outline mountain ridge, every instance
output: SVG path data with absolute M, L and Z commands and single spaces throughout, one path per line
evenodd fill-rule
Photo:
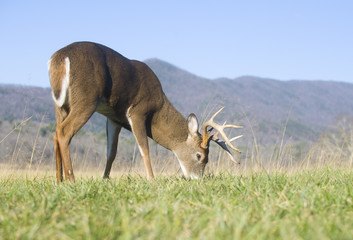
M 201 123 L 222 106 L 227 107 L 217 119 L 220 123 L 225 120 L 244 126 L 244 135 L 249 136 L 242 141 L 251 141 L 250 137 L 255 133 L 259 143 L 274 144 L 282 133 L 286 122 L 287 138 L 295 142 L 304 141 L 313 141 L 324 130 L 335 123 L 340 116 L 353 116 L 353 84 L 341 82 L 314 80 L 316 81 L 294 80 L 285 81 L 251 76 L 243 76 L 231 79 L 227 78 L 207 79 L 196 75 L 157 58 L 145 60 L 160 80 L 164 91 L 168 98 L 185 117 L 192 111 L 198 116 Z M 20 120 L 25 115 L 32 115 L 35 120 L 39 121 L 44 117 L 44 121 L 55 121 L 55 116 L 53 104 L 51 97 L 50 88 L 33 87 L 12 85 L 0 84 L 0 101 L 7 103 L 0 105 L 0 120 Z M 96 114 L 90 122 L 99 130 L 104 130 L 105 126 L 104 118 Z M 254 133 L 249 132 L 252 128 Z

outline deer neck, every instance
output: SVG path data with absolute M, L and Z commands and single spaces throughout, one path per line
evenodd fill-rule
M 182 115 L 169 101 L 165 95 L 164 98 L 164 103 L 161 109 L 155 113 L 152 119 L 151 126 L 151 138 L 161 145 L 170 150 L 175 150 L 179 145 L 183 143 L 187 140 L 188 134 L 187 121 Z

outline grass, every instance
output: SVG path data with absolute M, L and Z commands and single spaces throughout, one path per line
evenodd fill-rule
M 75 184 L 64 183 L 57 186 L 53 177 L 44 176 L 31 178 L 16 176 L 0 177 L 0 239 L 353 239 L 353 171 L 349 170 L 322 169 L 291 172 L 267 172 L 249 173 L 242 176 L 223 173 L 208 176 L 199 181 L 186 181 L 180 177 L 158 177 L 151 181 L 137 175 L 127 175 L 107 181 L 99 178 L 79 178 Z
M 127 155 L 134 158 L 125 166 L 118 159 L 115 166 L 120 172 L 113 172 L 113 178 L 108 181 L 101 179 L 105 161 L 101 161 L 101 156 L 89 153 L 90 147 L 84 151 L 84 157 L 75 155 L 81 151 L 73 151 L 74 159 L 80 159 L 81 166 L 74 161 L 77 182 L 73 184 L 65 183 L 57 185 L 53 172 L 54 164 L 49 166 L 43 163 L 54 162 L 53 153 L 47 153 L 49 137 L 44 141 L 39 141 L 40 131 L 30 131 L 27 135 L 36 137 L 27 144 L 21 141 L 26 129 L 19 125 L 15 128 L 18 132 L 17 137 L 6 135 L 0 141 L 3 156 L 0 165 L 0 240 L 5 239 L 353 239 L 353 123 L 345 122 L 323 136 L 298 159 L 291 146 L 287 147 L 284 142 L 285 129 L 280 145 L 272 150 L 258 146 L 253 132 L 254 148 L 246 148 L 241 158 L 242 164 L 236 167 L 229 161 L 223 161 L 224 157 L 221 153 L 211 157 L 207 169 L 207 176 L 197 181 L 186 181 L 176 174 L 181 174 L 177 163 L 151 144 L 156 178 L 150 181 L 140 175 L 145 176 L 141 160 L 136 158 L 135 150 Z M 94 155 L 98 163 L 89 169 L 87 164 L 89 155 Z M 93 153 L 102 152 L 97 150 L 93 143 Z M 212 149 L 213 154 L 218 152 Z

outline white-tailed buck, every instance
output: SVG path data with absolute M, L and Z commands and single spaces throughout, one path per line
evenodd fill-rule
M 153 173 L 150 160 L 147 136 L 151 138 L 164 147 L 174 152 L 179 161 L 183 173 L 186 178 L 200 178 L 208 161 L 209 145 L 211 139 L 227 151 L 230 158 L 234 161 L 227 145 L 238 152 L 238 150 L 230 143 L 241 136 L 229 140 L 224 132 L 224 128 L 241 128 L 234 125 L 218 125 L 212 120 L 222 109 L 212 116 L 210 120 L 205 123 L 202 129 L 202 136 L 198 131 L 199 127 L 197 117 L 191 113 L 187 120 L 174 108 L 165 95 L 158 79 L 151 69 L 144 63 L 128 59 L 111 49 L 99 44 L 87 42 L 78 42 L 67 46 L 54 53 L 48 64 L 50 81 L 56 114 L 57 124 L 54 140 L 56 157 L 56 176 L 59 183 L 63 180 L 63 170 L 66 178 L 73 182 L 74 176 L 70 155 L 70 149 L 69 145 L 72 138 L 87 121 L 95 111 L 107 117 L 106 128 L 108 142 L 107 147 L 107 162 L 103 178 L 109 178 L 111 167 L 116 155 L 119 134 L 122 127 L 132 131 L 136 139 L 148 177 L 153 178 Z M 224 141 L 217 138 L 219 133 Z M 211 133 L 213 129 L 217 131 Z

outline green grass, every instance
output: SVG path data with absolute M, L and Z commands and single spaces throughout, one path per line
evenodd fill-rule
M 57 186 L 53 177 L 41 177 L 30 179 L 16 176 L 0 178 L 0 239 L 353 239 L 353 170 L 325 170 L 308 170 L 291 173 L 250 173 L 243 176 L 233 176 L 229 174 L 219 174 L 206 177 L 198 181 L 186 181 L 179 177 L 158 177 L 151 182 L 140 176 L 125 176 L 107 181 L 95 178 L 78 179 L 75 184 L 64 183 Z

